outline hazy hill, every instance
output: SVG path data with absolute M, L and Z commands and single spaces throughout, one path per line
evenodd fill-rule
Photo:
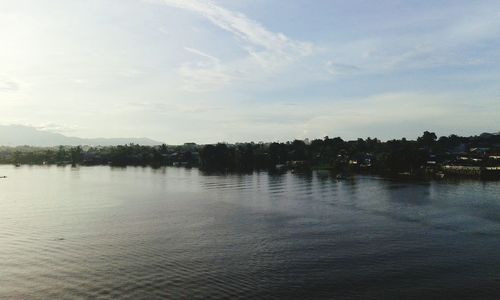
M 103 146 L 120 145 L 132 143 L 143 145 L 159 145 L 163 143 L 147 138 L 93 138 L 89 139 L 85 138 L 71 137 L 56 133 L 38 130 L 32 127 L 19 125 L 7 125 L 9 126 L 0 125 L 0 145 L 7 146 L 17 146 L 24 145 L 39 146 L 43 147 L 48 146 L 66 145 L 70 146 L 83 145 L 88 145 L 95 146 L 99 145 Z

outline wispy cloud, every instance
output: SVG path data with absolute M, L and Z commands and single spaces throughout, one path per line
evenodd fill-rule
M 243 108 L 230 108 L 223 112 L 225 117 L 216 118 L 224 122 L 234 131 L 235 141 L 238 141 L 238 132 L 242 132 L 247 128 L 252 128 L 257 134 L 251 132 L 245 133 L 257 139 L 271 140 L 277 136 L 287 139 L 300 138 L 320 138 L 326 135 L 337 135 L 346 138 L 366 137 L 370 136 L 385 139 L 400 137 L 414 138 L 419 135 L 425 130 L 432 129 L 441 135 L 447 135 L 456 132 L 456 128 L 466 128 L 466 134 L 474 134 L 486 130 L 496 130 L 497 113 L 487 110 L 488 104 L 476 104 L 469 101 L 470 95 L 450 94 L 437 94 L 406 92 L 378 94 L 364 98 L 354 99 L 332 103 L 315 103 L 311 105 L 301 105 L 297 106 L 284 103 L 277 103 L 260 106 L 256 104 L 251 104 Z M 471 119 L 469 115 L 475 115 L 477 119 Z M 494 104 L 493 99 L 489 105 Z
M 200 60 L 182 64 L 178 69 L 179 73 L 183 78 L 183 89 L 188 91 L 199 92 L 210 91 L 217 87 L 220 87 L 229 83 L 237 77 L 233 74 L 231 74 L 231 70 L 229 70 L 223 66 L 218 58 L 193 48 L 185 47 L 184 49 L 200 58 Z
M 48 130 L 72 130 L 71 126 L 56 124 L 75 124 L 74 135 L 91 136 L 144 135 L 167 141 L 184 142 L 187 138 L 202 142 L 284 139 L 330 135 L 353 137 L 371 135 L 390 137 L 419 133 L 422 128 L 464 134 L 497 129 L 500 68 L 500 0 L 401 1 L 396 4 L 391 0 L 369 1 L 321 1 L 299 0 L 283 1 L 177 0 L 88 1 L 0 1 L 0 122 L 34 124 Z
M 192 11 L 197 13 L 205 17 L 218 27 L 232 33 L 243 40 L 249 43 L 263 48 L 273 52 L 280 52 L 286 55 L 290 51 L 303 55 L 307 55 L 311 53 L 313 49 L 313 45 L 309 43 L 296 41 L 289 38 L 281 33 L 276 33 L 269 30 L 262 25 L 255 21 L 238 12 L 234 12 L 216 5 L 209 1 L 193 0 L 161 0 L 162 3 L 175 7 Z
M 207 54 L 200 50 L 188 47 L 183 48 L 187 51 L 205 58 L 205 62 L 198 62 L 181 65 L 179 72 L 186 80 L 184 87 L 190 90 L 216 88 L 224 85 L 234 80 L 250 80 L 264 77 L 268 74 L 277 72 L 281 69 L 290 65 L 302 57 L 308 56 L 314 53 L 316 48 L 312 43 L 299 41 L 289 38 L 285 34 L 272 31 L 241 13 L 229 10 L 219 6 L 209 1 L 195 0 L 161 0 L 160 2 L 169 6 L 194 12 L 207 19 L 217 27 L 234 35 L 243 43 L 243 48 L 248 55 L 234 62 L 223 63 L 215 57 Z
M 425 130 L 431 128 L 441 135 L 448 135 L 455 132 L 457 128 L 462 128 L 469 134 L 474 134 L 484 130 L 495 130 L 496 113 L 486 109 L 490 104 L 476 104 L 470 102 L 470 95 L 464 95 L 452 93 L 436 93 L 395 92 L 375 95 L 354 101 L 339 102 L 327 107 L 319 107 L 312 113 L 314 117 L 304 122 L 303 127 L 306 133 L 305 138 L 309 135 L 318 136 L 322 131 L 326 134 L 325 128 L 333 129 L 336 133 L 342 136 L 353 138 L 364 134 L 384 138 L 395 138 L 399 135 L 414 138 Z M 472 120 L 471 115 L 477 117 Z
M 475 2 L 469 9 L 467 15 L 463 15 L 463 10 L 448 9 L 415 13 L 422 21 L 410 23 L 401 22 L 401 31 L 411 32 L 411 34 L 382 33 L 350 40 L 336 46 L 333 51 L 336 63 L 359 66 L 366 73 L 384 73 L 404 70 L 425 69 L 452 66 L 472 66 L 489 63 L 498 58 L 498 53 L 489 53 L 484 50 L 496 44 L 500 36 L 500 6 L 486 2 Z M 429 20 L 428 24 L 423 25 L 424 20 Z
M 4 79 L 0 78 L 0 92 L 5 92 L 16 91 L 19 89 L 19 85 L 16 81 L 9 79 Z
M 0 126 L 21 126 L 30 127 L 38 130 L 45 131 L 60 133 L 68 133 L 73 132 L 77 130 L 82 129 L 82 127 L 74 125 L 56 123 L 50 122 L 35 123 L 28 122 L 21 120 L 13 120 L 9 122 L 3 122 L 5 121 L 0 122 Z
M 361 70 L 359 67 L 352 65 L 342 64 L 336 63 L 333 61 L 327 61 L 325 64 L 325 68 L 327 72 L 333 75 L 339 75 L 352 74 L 357 72 Z
M 61 133 L 66 133 L 75 131 L 81 129 L 79 126 L 74 125 L 64 124 L 49 122 L 44 122 L 46 123 L 41 123 L 33 125 L 27 125 L 43 131 L 47 131 Z
M 220 59 L 219 59 L 216 57 L 210 55 L 199 50 L 192 48 L 188 47 L 184 47 L 185 50 L 189 52 L 200 56 L 204 58 L 206 58 L 212 61 L 212 62 L 217 64 L 220 63 Z

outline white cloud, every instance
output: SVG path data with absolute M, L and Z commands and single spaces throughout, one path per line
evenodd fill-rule
M 317 110 L 310 112 L 314 117 L 304 122 L 304 130 L 315 137 L 318 133 L 339 135 L 344 137 L 353 138 L 365 135 L 369 135 L 385 139 L 390 138 L 396 138 L 400 135 L 413 138 L 425 130 L 435 130 L 438 134 L 445 135 L 453 133 L 459 128 L 467 134 L 475 134 L 490 127 L 492 131 L 495 127 L 496 113 L 487 109 L 488 103 L 476 104 L 470 102 L 471 95 L 447 93 L 426 93 L 402 92 L 400 93 L 387 93 L 375 95 L 366 98 L 340 102 L 323 107 L 319 106 Z
M 199 50 L 188 47 L 184 47 L 185 50 L 205 58 L 206 62 L 200 62 L 184 64 L 178 70 L 185 80 L 184 87 L 189 90 L 194 91 L 199 90 L 204 91 L 221 87 L 234 80 L 247 80 L 252 81 L 265 78 L 269 75 L 275 73 L 292 64 L 299 59 L 313 54 L 317 48 L 311 43 L 298 41 L 291 39 L 282 33 L 272 32 L 259 23 L 238 12 L 231 11 L 216 5 L 209 1 L 195 0 L 161 0 L 160 2 L 170 6 L 190 11 L 199 14 L 220 28 L 234 35 L 244 43 L 243 49 L 247 52 L 247 56 L 239 60 L 228 63 L 223 63 L 218 59 Z
M 410 15 L 409 20 L 401 20 L 394 18 L 397 22 L 391 27 L 386 27 L 384 31 L 380 30 L 375 34 L 360 35 L 355 38 L 349 38 L 330 45 L 328 53 L 336 65 L 345 65 L 358 66 L 361 74 L 377 74 L 447 67 L 489 65 L 498 61 L 498 51 L 491 51 L 495 46 L 500 38 L 500 7 L 491 2 L 485 1 L 483 2 L 471 2 L 467 6 L 446 7 L 421 11 L 416 11 Z M 327 65 L 327 70 L 334 75 L 343 74 L 335 68 L 331 69 Z
M 282 33 L 276 33 L 270 31 L 256 21 L 250 19 L 241 13 L 231 11 L 216 5 L 209 1 L 193 0 L 162 0 L 162 3 L 175 7 L 195 12 L 209 19 L 212 23 L 225 30 L 232 33 L 243 40 L 251 44 L 262 47 L 273 52 L 280 52 L 286 55 L 290 51 L 303 55 L 307 55 L 313 52 L 313 45 L 309 43 L 301 42 L 290 39 Z
M 228 84 L 237 77 L 230 74 L 230 70 L 227 70 L 221 63 L 219 59 L 194 48 L 185 47 L 184 49 L 189 52 L 194 54 L 202 59 L 195 62 L 185 63 L 181 65 L 178 69 L 179 74 L 184 78 L 183 85 L 183 89 L 186 90 L 196 92 L 203 92 L 212 90 L 215 88 Z
M 77 130 L 82 129 L 82 127 L 74 125 L 66 124 L 54 123 L 50 122 L 32 123 L 21 120 L 12 120 L 8 122 L 0 122 L 0 125 L 5 126 L 11 126 L 9 125 L 18 126 L 24 126 L 34 128 L 38 130 L 45 131 L 60 133 L 68 133 L 73 132 Z
M 496 126 L 498 97 L 500 21 L 498 6 L 494 1 L 461 1 L 461 5 L 447 6 L 425 3 L 408 13 L 396 14 L 391 1 L 365 5 L 382 7 L 376 17 L 367 16 L 354 4 L 311 4 L 304 13 L 295 3 L 272 15 L 267 1 L 193 0 L 155 0 L 159 7 L 139 1 L 94 1 L 26 1 L 0 1 L 0 46 L 0 94 L 0 114 L 2 122 L 25 123 L 56 130 L 75 130 L 74 135 L 95 136 L 145 135 L 161 140 L 182 142 L 189 138 L 200 142 L 289 139 L 295 137 L 320 137 L 327 134 L 355 137 L 373 133 L 377 136 L 396 137 L 405 132 L 420 132 L 420 128 L 454 131 L 461 134 L 474 133 Z M 231 7 L 251 7 L 251 13 L 241 8 L 229 10 L 222 4 L 231 2 Z M 472 108 L 460 92 L 480 105 Z M 487 97 L 497 95 L 496 103 Z M 270 23 L 264 18 L 277 17 Z M 297 105 L 283 104 L 293 100 Z M 407 93 L 394 93 L 403 89 Z M 406 3 L 400 6 L 415 7 Z M 76 127 L 56 124 L 72 124 Z
M 220 63 L 220 59 L 219 59 L 216 57 L 210 55 L 199 50 L 192 48 L 188 47 L 184 47 L 185 50 L 187 51 L 195 54 L 208 59 L 212 61 L 213 63 L 218 64 Z
M 63 124 L 48 122 L 44 122 L 46 123 L 41 123 L 33 125 L 33 124 L 27 126 L 33 127 L 40 130 L 61 133 L 66 133 L 75 131 L 81 129 L 81 127 L 75 125 Z
M 4 79 L 0 78 L 0 92 L 5 92 L 16 91 L 19 89 L 19 85 L 16 81 L 9 79 Z
M 327 61 L 325 64 L 325 68 L 327 72 L 333 75 L 339 75 L 352 74 L 357 72 L 360 71 L 360 68 L 356 66 L 352 65 L 342 64 L 336 63 L 332 61 Z
M 211 112 L 210 118 L 201 120 L 208 126 L 199 130 L 200 135 L 207 136 L 206 142 L 214 142 L 209 139 L 210 133 L 208 129 L 212 130 L 217 129 L 224 132 L 224 140 L 231 142 L 242 141 L 242 135 L 247 140 L 261 141 L 290 140 L 296 138 L 320 138 L 326 136 L 340 136 L 346 139 L 371 136 L 386 139 L 402 137 L 414 138 L 420 135 L 424 130 L 433 130 L 439 135 L 448 135 L 457 132 L 457 127 L 465 134 L 476 134 L 486 130 L 495 131 L 498 116 L 495 111 L 487 110 L 488 104 L 474 104 L 469 101 L 471 95 L 401 92 L 399 93 L 384 93 L 365 98 L 352 99 L 330 103 L 316 103 L 291 105 L 286 103 L 249 104 L 245 106 L 228 106 L 223 109 Z

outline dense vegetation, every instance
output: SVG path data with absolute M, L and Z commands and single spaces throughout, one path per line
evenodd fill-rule
M 336 170 L 341 172 L 350 170 L 392 173 L 417 173 L 430 162 L 441 163 L 456 163 L 457 156 L 466 156 L 470 157 L 483 156 L 487 153 L 471 153 L 471 149 L 487 149 L 488 153 L 496 152 L 500 152 L 500 135 L 484 134 L 480 136 L 468 137 L 461 137 L 454 135 L 438 138 L 433 132 L 426 132 L 415 141 L 403 139 L 384 142 L 370 138 L 351 141 L 345 141 L 338 137 L 332 138 L 316 139 L 310 142 L 299 140 L 283 143 L 258 144 L 250 143 L 233 145 L 221 144 L 203 146 L 200 153 L 202 169 L 237 170 L 249 171 L 255 169 L 273 169 L 282 165 L 294 168 L 319 168 Z
M 66 147 L 62 146 L 53 148 L 17 147 L 0 147 L 0 164 L 49 164 L 110 165 L 122 166 L 131 165 L 142 165 L 161 166 L 165 165 L 198 166 L 206 170 L 229 171 L 251 171 L 257 169 L 273 169 L 286 167 L 296 169 L 321 168 L 341 171 L 354 170 L 365 170 L 373 172 L 399 173 L 403 172 L 414 173 L 418 172 L 431 161 L 439 163 L 453 163 L 459 155 L 478 156 L 500 152 L 500 134 L 486 134 L 470 137 L 461 137 L 454 135 L 438 138 L 433 132 L 426 132 L 416 140 L 399 139 L 383 142 L 375 138 L 359 139 L 351 141 L 345 141 L 339 137 L 308 140 L 298 140 L 282 143 L 253 143 L 198 145 L 191 143 L 180 146 L 142 146 L 134 144 L 108 147 Z M 481 153 L 470 150 L 483 149 Z
M 133 144 L 125 145 L 101 147 L 84 147 L 80 146 L 74 147 L 64 146 L 43 148 L 26 146 L 18 147 L 0 147 L 0 163 L 5 164 L 56 164 L 60 165 L 64 164 L 83 165 L 113 165 L 117 166 L 138 165 L 145 165 L 158 166 L 171 164 L 177 161 L 194 161 L 190 156 L 193 149 L 186 146 L 144 146 Z

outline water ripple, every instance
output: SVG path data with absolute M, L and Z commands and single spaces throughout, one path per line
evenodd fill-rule
M 340 182 L 327 174 L 297 175 L 291 174 L 269 175 L 264 172 L 245 175 L 205 176 L 201 172 L 167 168 L 161 172 L 139 169 L 81 168 L 71 173 L 65 168 L 14 168 L 2 166 L 2 173 L 9 174 L 9 179 L 2 182 L 0 197 L 0 299 L 333 299 L 384 299 L 465 298 L 496 299 L 500 294 L 499 220 L 500 184 L 493 182 L 478 184 L 472 181 L 463 183 L 404 183 L 363 176 Z M 27 181 L 32 183 L 29 190 L 23 187 Z

